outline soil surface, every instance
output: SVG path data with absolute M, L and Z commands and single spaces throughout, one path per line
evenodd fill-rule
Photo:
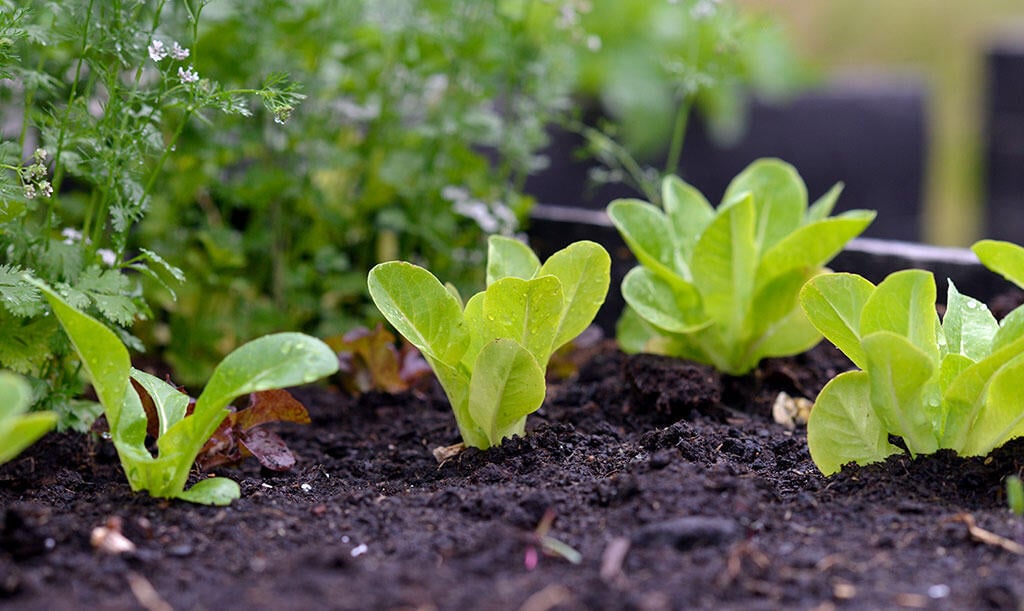
M 960 459 L 945 452 L 913 461 L 905 457 L 823 478 L 810 460 L 803 429 L 790 430 L 772 420 L 771 406 L 779 391 L 812 399 L 829 378 L 850 366 L 834 349 L 823 345 L 800 358 L 770 360 L 751 376 L 735 379 L 683 361 L 604 350 L 590 357 L 573 377 L 551 386 L 545 407 L 530 419 L 527 436 L 489 451 L 468 450 L 439 465 L 431 450 L 459 440 L 447 402 L 435 385 L 420 393 L 351 397 L 331 388 L 300 388 L 293 393 L 311 410 L 312 426 L 282 425 L 278 431 L 301 460 L 292 473 L 262 472 L 255 460 L 216 471 L 240 481 L 243 497 L 226 508 L 196 506 L 130 493 L 110 442 L 81 435 L 52 433 L 17 460 L 0 468 L 0 607 L 16 609 L 519 609 L 533 611 L 556 609 L 1019 609 L 1024 603 L 1024 520 L 1006 510 L 1003 479 L 1024 466 L 1024 443 L 1011 443 L 987 459 Z M 90 539 L 97 526 L 118 526 L 135 550 L 115 555 L 97 550 Z M 581 561 L 573 565 L 540 535 L 549 522 L 547 536 L 579 552 Z

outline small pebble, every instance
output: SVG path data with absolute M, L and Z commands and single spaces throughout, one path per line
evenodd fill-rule
M 365 543 L 359 545 L 352 549 L 350 553 L 353 558 L 357 557 L 364 554 L 368 551 L 368 547 Z

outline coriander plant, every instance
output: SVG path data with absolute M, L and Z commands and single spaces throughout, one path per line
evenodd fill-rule
M 454 287 L 442 285 L 432 273 L 408 262 L 388 262 L 377 265 L 369 272 L 368 285 L 371 298 L 388 321 L 423 354 L 437 376 L 450 401 L 464 445 L 484 449 L 501 443 L 504 438 L 524 434 L 526 417 L 540 408 L 545 396 L 545 371 L 551 353 L 580 334 L 591 322 L 605 299 L 610 280 L 610 257 L 600 245 L 587 241 L 577 242 L 552 255 L 543 265 L 529 247 L 511 238 L 492 236 L 488 243 L 487 288 L 464 303 Z
M 856 210 L 829 217 L 842 186 L 838 184 L 808 208 L 806 187 L 793 167 L 776 159 L 760 159 L 749 166 L 731 182 L 717 210 L 694 188 L 676 177 L 667 177 L 662 184 L 663 209 L 641 200 L 618 200 L 608 205 L 609 216 L 640 264 L 623 279 L 622 292 L 628 307 L 618 325 L 618 339 L 625 351 L 665 354 L 707 363 L 730 375 L 742 375 L 752 370 L 763 357 L 798 354 L 814 346 L 822 337 L 800 309 L 797 296 L 805 281 L 824 271 L 823 265 L 872 222 L 875 212 Z
M 49 412 L 24 413 L 30 405 L 31 389 L 28 383 L 21 377 L 8 371 L 0 371 L 0 464 L 9 461 L 51 429 L 56 425 L 56 414 Z
M 314 338 L 296 333 L 279 333 L 254 340 L 233 351 L 218 365 L 190 412 L 188 396 L 175 387 L 152 375 L 132 368 L 126 347 L 107 326 L 84 313 L 45 284 L 32 282 L 44 296 L 70 340 L 103 407 L 122 466 L 133 491 L 144 490 L 157 498 L 177 498 L 200 504 L 227 505 L 241 494 L 237 483 L 224 477 L 204 478 L 186 490 L 185 486 L 192 466 L 204 445 L 228 414 L 227 405 L 240 395 L 311 382 L 338 371 L 338 357 L 327 345 Z M 150 397 L 158 421 L 155 456 L 147 445 L 147 414 L 133 382 Z
M 139 238 L 183 269 L 191 282 L 179 289 L 177 302 L 162 292 L 166 316 L 138 328 L 149 344 L 161 346 L 182 382 L 203 378 L 222 355 L 247 338 L 280 329 L 300 329 L 324 338 L 379 319 L 366 293 L 366 271 L 381 260 L 429 261 L 432 270 L 464 289 L 480 285 L 487 234 L 514 235 L 533 201 L 522 192 L 524 176 L 543 162 L 537 153 L 546 140 L 545 127 L 566 109 L 573 76 L 566 47 L 575 43 L 553 25 L 538 31 L 526 27 L 541 2 L 346 0 L 269 0 L 256 3 L 226 0 L 206 8 L 195 70 L 230 86 L 240 86 L 268 70 L 286 72 L 303 84 L 307 98 L 285 128 L 260 130 L 236 118 L 219 123 L 216 131 L 185 129 L 169 167 L 173 168 L 140 228 Z M 271 114 L 263 112 L 262 122 L 272 124 Z
M 913 457 L 949 448 L 964 456 L 985 455 L 1008 440 L 1024 434 L 1021 382 L 1024 377 L 1024 309 L 1017 308 L 998 323 L 983 303 L 962 294 L 949 282 L 945 313 L 940 322 L 935 306 L 936 288 L 931 272 L 907 269 L 890 275 L 876 286 L 855 274 L 826 274 L 810 280 L 801 292 L 801 303 L 811 322 L 859 368 L 831 379 L 818 396 L 808 422 L 808 443 L 812 459 L 823 473 L 832 474 L 851 461 L 860 464 L 880 461 L 903 450 L 888 441 L 894 436 Z M 1002 249 L 991 242 L 977 244 L 975 250 L 987 265 L 995 262 L 986 257 Z M 1024 270 L 1010 261 L 1000 261 L 1011 276 Z
M 162 0 L 71 0 L 59 3 L 31 0 L 17 3 L 0 2 L 0 93 L 6 128 L 0 134 L 0 338 L 0 365 L 28 376 L 33 388 L 33 403 L 59 412 L 62 426 L 87 427 L 93 416 L 73 399 L 82 390 L 76 365 L 41 292 L 24 278 L 25 271 L 47 283 L 75 307 L 89 312 L 136 350 L 142 346 L 127 330 L 135 320 L 152 316 L 139 280 L 146 275 L 163 284 L 181 281 L 183 275 L 145 243 L 133 243 L 133 228 L 145 217 L 155 194 L 161 191 L 168 164 L 183 134 L 196 124 L 208 131 L 216 114 L 251 115 L 247 98 L 256 97 L 281 120 L 301 98 L 281 77 L 268 77 L 262 88 L 226 88 L 194 67 L 203 55 L 196 46 L 204 0 L 173 3 Z M 175 231 L 173 221 L 163 230 Z

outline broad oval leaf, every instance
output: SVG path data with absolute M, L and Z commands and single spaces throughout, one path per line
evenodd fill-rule
M 747 315 L 753 295 L 758 256 L 755 240 L 755 213 L 753 200 L 748 196 L 718 215 L 703 233 L 697 245 L 692 261 L 693 282 L 702 297 L 704 310 L 711 317 L 723 324 L 723 333 L 738 334 Z
M 219 506 L 226 506 L 236 499 L 240 497 L 240 486 L 232 480 L 224 477 L 215 477 L 201 480 L 190 488 L 178 494 L 176 498 L 199 504 Z
M 690 333 L 709 325 L 713 322 L 704 315 L 699 294 L 692 285 L 684 284 L 673 285 L 645 267 L 637 267 L 630 270 L 623 280 L 621 289 L 623 297 L 633 312 L 641 318 L 657 328 L 672 333 Z
M 700 191 L 677 177 L 669 175 L 664 178 L 662 184 L 662 195 L 663 205 L 673 231 L 674 245 L 677 251 L 675 262 L 677 266 L 681 263 L 685 263 L 685 273 L 680 274 L 685 278 L 689 275 L 689 262 L 694 248 L 702 233 L 715 216 L 715 210 Z
M 954 354 L 960 354 L 975 362 L 987 356 L 991 351 L 994 337 L 999 329 L 999 324 L 984 303 L 960 293 L 949 279 L 945 314 L 942 323 L 942 330 L 946 352 Z
M 935 307 L 936 289 L 933 275 L 928 271 L 912 269 L 894 272 L 880 283 L 864 305 L 860 323 L 860 330 L 862 337 L 880 331 L 890 332 L 905 338 L 918 349 L 928 356 L 937 367 L 939 358 L 938 335 L 941 331 L 938 315 Z
M 530 279 L 534 277 L 541 265 L 539 260 L 531 248 L 518 240 L 498 235 L 493 235 L 488 238 L 488 250 L 486 280 L 487 287 L 502 278 L 513 277 L 524 279 Z
M 1019 354 L 1004 365 L 991 379 L 983 407 L 972 424 L 964 444 L 963 453 L 969 456 L 981 456 L 986 455 L 1009 440 L 1024 434 L 1024 354 Z
M 814 277 L 805 284 L 800 293 L 801 305 L 813 325 L 821 332 L 823 336 L 835 345 L 860 369 L 866 369 L 866 359 L 861 346 L 860 320 L 864 305 L 876 288 L 872 283 L 858 275 L 845 273 L 831 273 Z
M 783 238 L 763 255 L 757 272 L 758 282 L 764 284 L 784 273 L 793 269 L 818 269 L 838 254 L 849 241 L 864 231 L 876 216 L 876 212 L 857 210 L 847 212 L 842 215 L 813 222 L 802 226 Z
M 376 306 L 397 331 L 424 354 L 450 365 L 458 363 L 469 343 L 469 335 L 465 327 L 460 303 L 430 272 L 416 265 L 399 261 L 381 263 L 370 270 L 368 277 L 369 293 Z
M 597 243 L 589 241 L 579 241 L 553 254 L 543 265 L 538 272 L 538 276 L 551 275 L 558 279 L 561 285 L 563 303 L 551 350 L 556 350 L 576 337 L 590 325 L 605 301 L 610 283 L 610 257 L 605 249 Z M 547 361 L 538 359 L 542 364 Z
M 1002 276 L 1019 287 L 1024 289 L 1024 247 L 1009 242 L 996 240 L 982 240 L 972 245 L 972 250 L 985 267 Z
M 529 351 L 511 339 L 499 339 L 485 345 L 478 356 L 469 385 L 469 410 L 474 421 L 484 430 L 491 445 L 498 445 L 507 436 L 513 433 L 509 428 L 542 406 L 545 395 L 544 372 Z
M 218 365 L 196 403 L 195 414 L 199 415 L 206 409 L 218 409 L 225 406 L 236 397 L 244 394 L 311 383 L 338 370 L 338 359 L 336 353 L 322 341 L 301 333 L 288 332 L 267 335 L 248 342 L 232 352 Z
M 1003 348 L 1015 342 L 1024 336 L 1024 307 L 1018 307 L 1005 316 L 1001 322 L 1000 326 L 992 340 L 991 351 L 994 352 Z
M 793 166 L 778 159 L 766 158 L 754 161 L 730 182 L 723 197 L 723 205 L 730 204 L 746 192 L 752 195 L 756 212 L 756 223 L 755 240 L 759 252 L 765 252 L 804 223 L 808 200 L 806 186 Z
M 627 199 L 614 201 L 607 207 L 607 214 L 640 264 L 667 278 L 681 275 L 675 268 L 675 260 L 674 247 L 668 218 L 661 210 L 647 202 L 640 200 Z
M 839 471 L 842 466 L 851 462 L 861 465 L 882 461 L 901 450 L 888 442 L 887 432 L 871 407 L 870 386 L 867 372 L 858 371 L 844 373 L 831 380 L 821 391 L 811 411 L 807 426 L 807 436 L 809 452 L 815 464 L 824 475 L 830 475 Z
M 869 375 L 871 404 L 888 432 L 902 437 L 909 451 L 914 455 L 935 453 L 939 446 L 940 397 L 936 377 L 938 364 L 927 354 L 915 346 L 905 337 L 889 331 L 879 331 L 864 336 L 862 343 L 867 360 L 866 370 Z
M 545 275 L 530 280 L 508 277 L 496 282 L 485 290 L 482 302 L 480 335 L 485 342 L 495 339 L 512 339 L 530 352 L 541 366 L 545 367 L 553 348 L 553 341 L 558 330 L 563 308 L 563 292 L 561 283 L 555 276 Z
M 25 379 L 7 371 L 0 371 L 0 465 L 15 457 L 56 425 L 57 417 L 53 412 L 36 412 L 25 414 L 31 399 L 31 387 Z

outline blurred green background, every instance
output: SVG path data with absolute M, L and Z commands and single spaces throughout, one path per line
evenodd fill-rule
M 829 0 L 817 3 L 800 0 L 739 0 L 742 7 L 770 15 L 787 32 L 799 55 L 814 63 L 828 76 L 839 72 L 881 69 L 907 73 L 923 79 L 929 89 L 930 138 L 925 187 L 926 201 L 925 241 L 935 244 L 965 246 L 982 235 L 983 169 L 983 120 L 985 88 L 985 52 L 994 37 L 1016 26 L 1020 41 L 1024 39 L 1024 3 L 1019 0 L 975 0 L 971 2 L 950 2 L 931 0 Z

